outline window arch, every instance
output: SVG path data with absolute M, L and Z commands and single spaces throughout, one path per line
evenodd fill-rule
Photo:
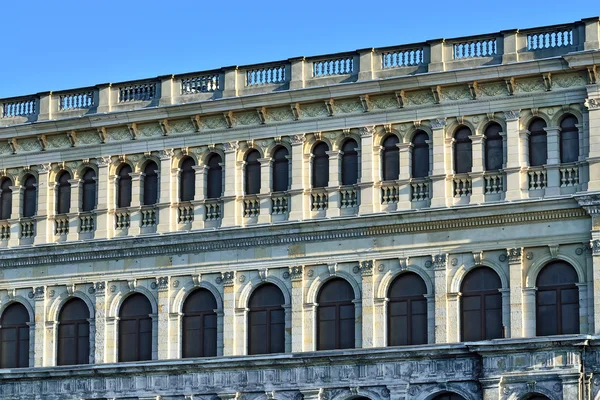
M 318 305 L 317 312 L 317 350 L 342 349 L 355 347 L 355 319 L 354 292 L 352 287 L 346 280 L 339 278 L 334 278 L 323 285 L 319 292 L 317 300 Z
M 327 153 L 329 149 L 328 145 L 324 142 L 320 142 L 314 146 L 313 150 L 312 171 L 312 184 L 314 188 L 320 188 L 327 187 L 329 183 L 329 158 Z
M 248 354 L 257 354 L 280 353 L 285 352 L 285 322 L 284 297 L 280 289 L 275 285 L 271 283 L 267 283 L 260 286 L 253 292 L 249 300 L 248 327 Z
M 24 188 L 22 210 L 23 217 L 27 218 L 35 215 L 37 206 L 37 185 L 36 178 L 32 175 L 26 175 L 24 178 Z
M 344 142 L 342 149 L 342 160 L 341 177 L 342 185 L 355 185 L 358 181 L 359 167 L 358 158 L 358 154 L 357 150 L 358 148 L 357 142 L 353 139 L 349 139 Z
M 209 156 L 207 164 L 208 168 L 207 175 L 207 198 L 211 199 L 218 198 L 222 196 L 222 188 L 223 184 L 222 177 L 222 159 L 220 155 L 214 153 Z
M 131 206 L 132 192 L 132 180 L 131 176 L 132 170 L 131 166 L 127 164 L 123 164 L 120 168 L 118 172 L 117 201 L 117 208 L 129 207 Z
M 74 298 L 65 303 L 59 314 L 57 363 L 59 365 L 68 365 L 89 364 L 89 359 L 90 349 L 89 344 L 90 330 L 88 321 L 90 317 L 87 305 L 84 301 L 78 298 Z
M 464 400 L 466 399 L 462 396 L 458 394 L 450 392 L 446 392 L 441 394 L 440 394 L 433 398 L 432 400 Z
M 70 208 L 71 192 L 71 186 L 69 182 L 71 176 L 69 172 L 64 171 L 59 174 L 57 181 L 56 208 L 56 214 L 64 214 L 68 213 Z
M 271 189 L 275 192 L 281 192 L 289 190 L 289 171 L 288 150 L 283 146 L 277 146 L 273 153 L 272 176 L 272 182 L 273 188 Z
M 181 202 L 194 200 L 195 194 L 195 171 L 193 167 L 195 166 L 195 162 L 193 158 L 188 156 L 183 159 L 180 165 L 181 170 L 180 174 L 179 191 L 180 189 L 179 196 Z
M 462 126 L 457 129 L 454 138 L 455 139 L 454 146 L 454 168 L 456 174 L 468 173 L 472 171 L 472 142 L 470 138 L 471 134 L 471 130 L 467 126 Z
M 97 198 L 97 192 L 96 175 L 95 171 L 91 168 L 87 168 L 84 172 L 83 176 L 82 191 L 82 202 L 82 212 L 88 212 L 94 210 L 96 206 Z
M 426 286 L 422 278 L 418 274 L 411 272 L 399 275 L 392 283 L 388 291 L 388 345 L 393 346 L 426 344 L 428 340 L 427 333 L 427 301 L 425 297 L 427 291 Z
M 245 194 L 250 195 L 257 194 L 260 192 L 261 182 L 261 166 L 259 161 L 260 153 L 256 150 L 252 150 L 246 154 L 245 175 Z
M 12 208 L 12 191 L 11 187 L 13 182 L 8 178 L 4 178 L 0 184 L 0 220 L 6 220 L 11 218 Z
M 0 319 L 0 368 L 20 368 L 29 367 L 29 327 L 28 323 L 30 322 L 29 314 L 25 306 L 19 303 L 12 303 L 4 311 Z
M 119 362 L 152 360 L 152 319 L 150 315 L 152 312 L 151 304 L 144 294 L 136 293 L 124 299 L 119 312 Z
M 153 161 L 148 161 L 145 166 L 144 170 L 143 193 L 143 205 L 153 205 L 157 203 L 158 199 L 158 169 L 157 164 Z
M 388 181 L 397 180 L 399 177 L 399 148 L 396 146 L 399 142 L 397 135 L 389 135 L 382 143 L 383 150 L 382 151 L 382 173 L 383 181 Z
M 546 127 L 546 122 L 540 118 L 535 118 L 529 125 L 529 166 L 541 166 L 547 164 L 547 137 L 545 129 Z
M 562 120 L 560 126 L 561 130 L 560 135 L 560 151 L 561 163 L 570 163 L 577 162 L 579 158 L 579 133 L 577 125 L 578 123 L 577 118 L 570 114 L 567 114 Z
M 429 146 L 427 142 L 429 138 L 428 134 L 423 131 L 417 131 L 414 135 L 411 142 L 412 144 L 412 153 L 411 178 L 423 178 L 429 176 Z
M 502 311 L 502 295 L 499 290 L 502 286 L 500 278 L 496 272 L 488 267 L 477 267 L 469 272 L 463 279 L 461 286 L 461 335 L 462 341 L 474 341 L 495 339 L 503 337 Z
M 536 294 L 536 319 L 537 323 L 536 336 L 544 336 L 566 334 L 575 334 L 579 333 L 579 293 L 577 285 L 578 277 L 577 273 L 573 267 L 564 261 L 555 261 L 546 265 L 540 272 L 536 280 L 537 291 Z
M 500 125 L 496 123 L 491 123 L 486 129 L 484 134 L 485 138 L 485 165 L 486 171 L 496 171 L 502 169 L 504 161 L 503 138 L 501 135 L 502 129 Z
M 214 296 L 209 290 L 201 288 L 196 290 L 189 295 L 185 301 L 183 307 L 182 340 L 182 358 L 201 357 L 212 357 L 217 355 L 217 316 L 216 312 L 217 306 L 216 300 Z

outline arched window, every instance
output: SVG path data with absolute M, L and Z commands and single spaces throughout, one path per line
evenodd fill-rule
M 262 285 L 253 292 L 249 301 L 248 328 L 248 354 L 257 354 L 280 353 L 285 352 L 285 312 L 283 307 L 284 299 L 282 292 L 276 285 L 270 283 Z
M 183 305 L 182 344 L 182 358 L 201 357 L 212 357 L 217 355 L 217 313 L 216 315 L 217 304 L 214 296 L 208 289 L 197 289 L 188 296 Z
M 474 341 L 495 339 L 503 337 L 502 311 L 502 296 L 499 290 L 501 287 L 501 281 L 497 273 L 489 267 L 478 267 L 469 272 L 464 278 L 461 287 L 461 335 L 462 341 Z
M 195 194 L 195 171 L 193 168 L 195 165 L 194 159 L 190 157 L 185 157 L 182 161 L 180 165 L 181 172 L 180 175 L 180 200 L 181 202 L 194 200 Z
M 120 168 L 118 172 L 118 181 L 117 204 L 117 208 L 129 207 L 131 206 L 132 194 L 132 179 L 130 175 L 132 172 L 132 168 L 127 164 L 123 164 Z
M 0 368 L 22 368 L 29 367 L 29 328 L 28 323 L 30 322 L 29 315 L 26 308 L 21 303 L 13 303 L 4 310 L 0 319 Z
M 524 400 L 548 400 L 550 399 L 546 396 L 540 394 L 534 393 L 535 394 L 531 394 L 525 397 Z
M 339 278 L 335 278 L 325 283 L 320 290 L 317 301 L 318 305 L 317 312 L 317 350 L 355 348 L 355 319 L 354 292 L 352 287 L 346 280 Z
M 388 345 L 393 346 L 426 344 L 428 340 L 427 333 L 427 301 L 425 297 L 427 292 L 425 284 L 420 276 L 414 273 L 404 273 L 396 278 L 390 286 L 388 293 Z
M 209 158 L 207 164 L 208 168 L 207 175 L 207 198 L 211 199 L 218 198 L 222 196 L 222 188 L 223 184 L 222 177 L 222 169 L 221 165 L 222 161 L 221 156 L 213 153 Z
M 12 189 L 11 191 L 12 181 L 8 178 L 4 178 L 0 185 L 0 220 L 6 220 L 11 218 L 12 208 Z
M 22 209 L 23 217 L 26 218 L 34 216 L 36 214 L 37 200 L 37 191 L 36 178 L 32 175 L 26 175 L 23 180 L 24 184 L 23 202 Z
M 529 125 L 529 166 L 541 166 L 547 163 L 547 137 L 545 129 L 546 125 L 544 120 L 540 118 L 535 118 Z
M 573 267 L 567 263 L 562 261 L 554 261 L 544 267 L 540 272 L 537 278 L 536 283 L 537 288 L 536 295 L 536 306 L 537 336 L 544 336 L 566 334 L 579 334 L 579 293 L 577 285 L 578 277 L 577 273 Z
M 357 150 L 358 146 L 355 140 L 351 139 L 347 139 L 344 143 L 342 147 L 342 167 L 341 171 L 342 179 L 342 185 L 353 185 L 357 184 L 359 171 L 358 154 Z
M 412 154 L 411 177 L 414 178 L 423 178 L 429 176 L 429 146 L 427 142 L 429 138 L 426 132 L 421 131 L 417 131 L 413 137 L 412 142 Z
M 398 138 L 394 135 L 390 135 L 383 141 L 382 146 L 383 147 L 382 154 L 382 173 L 383 181 L 391 181 L 399 179 L 399 150 L 397 146 L 399 142 Z
M 91 168 L 87 168 L 83 174 L 82 193 L 82 212 L 88 212 L 94 210 L 96 206 L 97 191 L 96 178 L 96 172 Z
M 454 148 L 454 168 L 456 174 L 469 173 L 472 169 L 472 143 L 470 138 L 471 134 L 471 130 L 467 127 L 463 126 L 456 131 L 454 138 L 455 139 Z
M 71 178 L 70 172 L 64 171 L 58 176 L 57 182 L 56 207 L 56 214 L 64 214 L 68 213 L 70 208 L 71 192 L 71 184 L 68 182 Z
M 64 305 L 59 315 L 57 365 L 66 365 L 89 364 L 89 324 L 88 320 L 90 316 L 88 308 L 84 301 L 77 298 L 73 298 Z
M 158 168 L 155 162 L 149 161 L 146 165 L 144 169 L 143 196 L 143 201 L 142 205 L 153 205 L 157 203 L 158 199 Z
M 121 306 L 119 314 L 119 362 L 152 360 L 152 320 L 150 316 L 152 312 L 151 305 L 148 299 L 142 294 L 136 293 L 126 298 Z
M 440 394 L 433 398 L 432 400 L 465 400 L 464 397 L 455 393 L 450 392 L 447 392 Z
M 245 194 L 250 195 L 257 194 L 260 192 L 261 182 L 261 166 L 259 161 L 260 153 L 256 150 L 252 150 L 246 155 L 245 174 Z
M 560 125 L 561 129 L 560 138 L 560 151 L 561 163 L 570 163 L 578 161 L 579 157 L 579 132 L 577 127 L 578 121 L 574 116 L 569 114 L 563 118 Z
M 273 151 L 272 178 L 273 192 L 281 192 L 289 190 L 289 170 L 288 151 L 284 146 L 279 146 Z
M 501 126 L 497 123 L 493 123 L 488 125 L 485 131 L 485 163 L 486 171 L 496 171 L 502 169 L 504 160 L 503 139 L 500 134 L 502 130 Z
M 327 144 L 323 142 L 319 142 L 313 149 L 312 172 L 312 184 L 314 188 L 320 188 L 327 187 L 329 182 L 329 158 L 327 152 L 329 149 Z

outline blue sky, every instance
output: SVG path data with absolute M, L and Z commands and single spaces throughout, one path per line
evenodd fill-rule
M 230 1 L 172 0 L 167 1 L 109 0 L 88 1 L 84 0 L 4 1 L 0 10 L 0 98 L 170 74 L 205 70 L 234 65 L 241 65 L 372 47 L 409 43 L 444 37 L 451 37 L 575 21 L 600 14 L 600 6 L 593 7 L 594 2 L 546 0 L 505 0 L 493 2 L 488 0 L 422 1 L 357 1 L 279 0 Z

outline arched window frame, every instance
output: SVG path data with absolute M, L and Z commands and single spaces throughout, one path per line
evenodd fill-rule
M 118 362 L 137 361 L 147 361 L 153 358 L 154 349 L 153 340 L 154 322 L 151 316 L 152 312 L 152 305 L 149 298 L 142 293 L 136 292 L 124 298 L 119 308 L 118 347 Z M 140 312 L 134 315 L 124 316 L 123 314 L 126 303 L 134 301 L 134 298 L 143 299 L 146 303 L 144 304 L 148 313 Z M 124 340 L 125 324 L 129 322 L 135 325 L 135 333 L 132 335 L 133 343 L 129 343 Z M 133 357 L 125 353 L 124 348 L 130 349 L 134 352 Z M 145 346 L 140 342 L 142 338 L 150 344 Z M 138 303 L 138 310 L 140 308 Z
M 286 147 L 279 145 L 273 150 L 272 179 L 272 192 L 285 192 L 289 190 L 289 152 Z
M 484 165 L 486 171 L 495 172 L 503 168 L 504 162 L 504 139 L 502 135 L 502 126 L 494 121 L 486 126 L 484 133 Z
M 159 190 L 160 185 L 159 178 L 159 168 L 157 163 L 152 160 L 148 160 L 145 165 L 143 171 L 142 201 L 142 205 L 147 206 L 152 206 L 158 203 L 159 199 Z
M 382 181 L 394 181 L 399 179 L 399 147 L 398 149 L 399 140 L 397 136 L 391 133 L 382 140 L 381 155 L 381 174 Z
M 35 216 L 37 211 L 37 180 L 35 176 L 29 174 L 24 177 L 23 182 L 24 189 L 22 203 L 22 218 L 29 218 Z
M 388 328 L 387 333 L 388 338 L 387 340 L 388 346 L 413 345 L 428 344 L 428 315 L 427 288 L 425 281 L 416 272 L 406 272 L 400 274 L 393 279 L 388 288 L 387 295 L 387 324 Z M 406 322 L 402 326 L 406 331 L 407 338 L 406 343 L 398 343 L 395 339 L 397 336 L 392 319 L 394 317 L 392 309 L 406 304 L 406 307 L 398 307 L 406 310 Z M 396 285 L 400 285 L 403 281 L 413 280 L 418 279 L 418 284 L 422 285 L 419 289 L 419 293 L 396 295 L 399 293 L 393 293 Z M 415 311 L 414 305 L 423 307 L 423 312 Z M 420 315 L 424 315 L 424 320 L 419 321 Z M 420 329 L 420 334 L 412 331 Z M 402 315 L 397 316 L 402 317 Z
M 470 137 L 473 133 L 469 127 L 462 125 L 455 130 L 454 135 L 454 141 L 453 152 L 454 170 L 455 174 L 463 174 L 472 172 L 472 168 L 473 164 L 472 159 L 473 154 L 472 149 L 472 141 Z
M 357 141 L 351 138 L 347 138 L 343 143 L 341 147 L 341 184 L 344 186 L 349 186 L 357 184 L 360 176 L 359 147 Z
M 286 349 L 286 342 L 285 333 L 286 325 L 285 298 L 283 293 L 279 287 L 273 283 L 268 282 L 257 286 L 249 297 L 248 304 L 247 329 L 248 354 L 252 355 L 257 354 L 285 353 Z M 272 304 L 252 304 L 257 296 L 268 290 L 276 293 L 277 299 L 273 299 Z M 264 326 L 264 337 L 253 333 L 252 326 L 260 327 Z M 265 315 L 264 323 L 260 323 L 262 319 L 260 315 Z M 277 345 L 273 346 L 275 341 L 277 341 Z M 262 352 L 260 348 L 265 348 Z M 273 322 L 274 319 L 279 322 Z
M 429 136 L 425 131 L 419 130 L 414 133 L 414 134 L 411 140 L 412 149 L 411 150 L 411 177 L 417 179 L 429 177 L 430 172 L 430 159 Z
M 30 314 L 25 306 L 19 302 L 13 302 L 5 307 L 0 316 L 0 368 L 25 368 L 30 366 L 30 355 L 31 345 L 30 328 L 29 324 L 31 320 Z M 10 312 L 18 312 L 19 321 L 15 323 L 9 323 L 5 320 Z M 2 349 L 14 349 L 14 357 L 10 357 L 11 354 L 4 354 Z M 10 344 L 5 346 L 4 343 L 6 337 L 10 338 L 14 337 L 16 339 L 8 341 L 10 343 L 19 343 L 19 345 Z M 5 330 L 14 330 L 14 335 L 5 335 Z
M 536 117 L 530 121 L 528 125 L 529 137 L 529 166 L 534 167 L 539 167 L 547 164 L 548 151 L 547 134 L 545 130 L 547 126 L 546 122 L 542 118 Z
M 472 341 L 498 339 L 504 336 L 503 328 L 504 330 L 502 312 L 503 314 L 502 283 L 501 278 L 494 269 L 486 266 L 476 266 L 467 273 L 463 278 L 461 283 L 460 314 L 460 324 L 461 328 L 460 333 L 461 341 Z M 465 314 L 465 304 L 468 300 L 478 301 L 479 311 L 480 331 L 476 337 L 475 333 L 470 327 L 467 332 L 474 337 L 465 338 L 467 326 Z M 493 276 L 496 281 L 498 286 L 482 289 L 466 291 L 465 287 L 470 277 L 475 277 L 479 273 L 487 274 L 488 279 Z M 496 317 L 499 324 L 498 332 L 488 332 L 488 319 Z M 488 301 L 497 303 L 497 307 L 488 307 Z M 468 310 L 472 312 L 475 310 Z
M 259 160 L 261 156 L 259 151 L 255 149 L 251 149 L 251 150 L 247 152 L 245 156 L 244 173 L 244 193 L 247 195 L 256 195 L 260 193 L 261 185 L 261 164 Z
M 356 307 L 355 302 L 356 300 L 353 288 L 347 280 L 340 277 L 338 277 L 325 281 L 320 287 L 317 294 L 316 327 L 316 350 L 324 350 L 323 341 L 321 335 L 321 325 L 323 322 L 323 314 L 326 308 L 334 308 L 335 318 L 333 333 L 335 343 L 333 349 L 355 348 L 356 344 Z M 347 299 L 342 299 L 335 301 L 323 301 L 321 297 L 326 287 L 335 282 L 342 282 L 349 286 L 344 289 L 350 289 L 351 296 Z M 340 325 L 342 320 L 341 315 L 342 306 L 346 309 L 347 315 L 351 316 L 342 319 L 352 321 L 347 330 L 342 329 Z M 346 347 L 342 343 L 341 334 L 351 332 L 349 339 Z
M 194 200 L 195 196 L 195 190 L 196 182 L 195 169 L 193 168 L 196 164 L 194 159 L 190 156 L 186 156 L 181 160 L 180 164 L 179 187 L 179 199 L 181 202 L 185 202 Z
M 131 175 L 133 170 L 129 164 L 123 163 L 119 168 L 117 174 L 117 187 L 116 194 L 117 198 L 116 201 L 117 208 L 126 208 L 131 207 L 132 197 L 132 179 Z
M 218 305 L 217 300 L 211 291 L 205 288 L 200 287 L 189 293 L 182 305 L 182 321 L 181 325 L 182 333 L 181 358 L 200 357 L 212 357 L 218 355 L 218 343 L 219 321 L 217 313 Z M 198 299 L 203 301 L 208 299 L 213 302 L 203 310 L 195 311 L 186 310 L 186 305 L 195 300 L 194 296 L 203 297 L 205 299 Z M 191 343 L 189 338 L 192 334 L 186 334 L 189 325 L 200 325 L 199 329 L 188 329 L 191 331 L 199 331 L 198 343 L 203 343 L 199 346 L 194 346 L 197 342 Z M 214 342 L 211 336 L 214 335 Z
M 71 175 L 68 171 L 62 171 L 57 175 L 56 184 L 56 205 L 55 210 L 57 215 L 65 214 L 69 213 L 70 209 L 71 201 L 71 183 L 68 181 L 72 180 Z
M 12 182 L 10 178 L 4 177 L 0 182 L 0 188 L 1 192 L 0 195 L 0 220 L 7 220 L 11 218 L 12 212 L 12 202 L 13 198 L 12 191 Z
M 324 142 L 317 142 L 312 149 L 312 163 L 311 167 L 312 175 L 311 183 L 313 188 L 326 188 L 329 184 L 329 157 L 327 153 L 330 150 L 328 144 Z
M 579 122 L 575 116 L 571 114 L 566 114 L 561 118 L 560 127 L 560 158 L 561 164 L 575 163 L 579 161 L 580 149 L 580 135 L 578 126 Z
M 91 352 L 91 345 L 90 341 L 93 340 L 89 322 L 90 318 L 90 314 L 87 303 L 78 297 L 70 297 L 62 306 L 58 318 L 57 347 L 57 365 L 75 365 L 90 364 Z M 84 308 L 84 314 L 76 319 L 65 319 L 64 312 L 75 303 Z M 67 344 L 61 344 L 61 339 L 64 334 L 67 327 L 71 327 L 73 331 L 73 339 Z M 68 362 L 67 357 L 73 357 L 78 361 L 72 362 Z
M 222 197 L 223 193 L 223 158 L 217 153 L 212 153 L 208 156 L 206 164 L 207 168 L 206 179 L 206 199 L 216 199 Z
M 96 171 L 92 168 L 88 168 L 83 171 L 82 175 L 81 201 L 80 200 L 81 208 L 81 212 L 89 212 L 93 211 L 96 207 L 97 203 L 97 184 Z

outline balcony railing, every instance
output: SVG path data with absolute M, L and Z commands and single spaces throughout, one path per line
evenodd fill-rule
M 573 45 L 573 27 L 569 26 L 567 27 L 562 27 L 533 32 L 527 34 L 527 50 L 531 51 L 555 48 L 564 47 L 569 47 Z
M 503 193 L 504 189 L 504 177 L 502 173 L 496 172 L 486 172 L 484 176 L 484 180 L 485 184 L 484 193 L 487 194 L 499 194 Z
M 8 221 L 4 220 L 0 222 L 0 240 L 6 240 L 10 239 L 10 225 Z
M 36 99 L 29 99 L 17 100 L 4 102 L 2 108 L 3 111 L 2 116 L 6 118 L 27 116 L 31 115 L 36 114 Z
M 472 178 L 467 175 L 456 175 L 453 179 L 453 193 L 455 198 L 458 198 L 470 196 L 472 193 Z
M 579 168 L 576 166 L 562 166 L 559 168 L 560 176 L 560 187 L 571 187 L 579 185 Z
M 398 184 L 394 181 L 386 182 L 385 180 L 381 185 L 381 204 L 386 205 L 398 203 L 399 199 L 400 189 Z
M 528 174 L 529 190 L 539 190 L 547 188 L 547 174 L 546 170 L 542 167 L 530 167 Z
M 207 75 L 203 75 L 190 77 L 185 77 L 181 79 L 181 95 L 191 94 L 213 92 L 220 90 L 219 83 L 219 74 L 211 74 Z
M 194 220 L 194 206 L 189 202 L 180 202 L 177 208 L 178 214 L 178 224 L 191 224 Z
M 20 221 L 20 229 L 21 227 L 20 233 L 21 239 L 32 239 L 35 235 L 35 224 L 32 218 L 22 218 Z
M 157 221 L 157 211 L 155 206 L 145 206 L 140 209 L 141 215 L 141 227 L 151 227 L 156 225 Z
M 310 194 L 311 202 L 311 211 L 323 211 L 327 210 L 328 206 L 328 194 L 324 189 L 318 188 L 320 189 L 312 189 Z
M 130 219 L 131 219 L 129 210 L 127 209 L 117 209 L 114 214 L 115 220 L 115 230 L 118 231 L 123 231 L 129 228 L 130 226 Z
M 358 206 L 358 192 L 356 188 L 351 186 L 347 186 L 340 188 L 340 208 L 344 209 L 347 208 L 352 208 Z
M 429 199 L 429 181 L 426 179 L 413 179 L 411 182 L 411 201 L 424 201 Z
M 221 199 L 211 199 L 205 201 L 205 221 L 218 221 L 221 217 Z
M 91 108 L 94 104 L 94 91 L 87 91 L 85 92 L 81 92 L 68 94 L 60 96 L 59 105 L 59 110 L 64 111 L 82 109 Z
M 82 213 L 79 215 L 80 229 L 80 233 L 90 233 L 94 231 L 95 227 L 95 216 L 94 214 L 90 212 L 85 212 L 87 213 Z
M 64 215 L 57 215 L 55 218 L 55 228 L 54 232 L 56 236 L 64 236 L 68 234 L 69 232 L 69 220 L 68 216 L 63 214 Z
M 246 196 L 243 201 L 244 205 L 244 217 L 248 218 L 257 217 L 260 213 L 260 200 L 255 196 Z
M 271 196 L 271 215 L 284 215 L 288 213 L 288 195 L 280 192 L 281 193 L 273 193 Z

